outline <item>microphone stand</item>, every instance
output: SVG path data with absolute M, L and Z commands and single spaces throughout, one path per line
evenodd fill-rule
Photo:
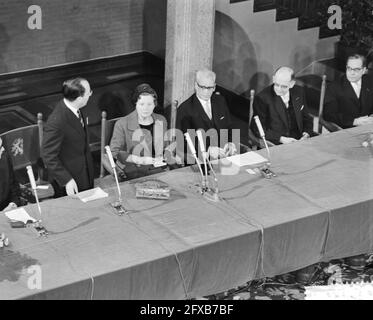
M 110 164 L 113 170 L 117 188 L 118 194 L 118 201 L 115 202 L 110 205 L 115 209 L 117 214 L 121 216 L 125 214 L 129 214 L 129 212 L 123 205 L 122 200 L 122 196 L 120 188 L 117 174 L 116 170 L 116 166 L 109 146 L 105 146 L 105 150 L 108 156 Z
M 208 187 L 208 182 L 203 172 L 200 161 L 197 156 L 196 153 L 196 151 L 189 134 L 187 131 L 184 135 L 186 139 L 188 146 L 194 158 L 195 159 L 201 175 L 201 193 L 203 194 L 207 191 Z
M 261 168 L 260 169 L 265 178 L 270 179 L 273 177 L 276 177 L 276 174 L 272 171 L 269 168 L 271 164 L 271 157 L 267 141 L 266 140 L 264 131 L 260 120 L 258 116 L 254 116 L 254 119 L 256 124 L 259 131 L 260 137 L 263 139 L 267 153 L 268 159 L 268 163 Z
M 207 178 L 207 163 L 209 167 L 212 174 L 214 178 L 214 187 L 216 188 L 211 188 L 207 185 L 206 192 L 203 194 L 208 200 L 217 202 L 218 200 L 219 202 L 218 191 L 218 182 L 217 177 L 209 159 L 208 154 L 205 147 L 204 141 L 201 130 L 197 130 L 197 136 L 199 143 L 200 149 L 201 149 L 205 167 L 205 178 L 207 183 Z
M 48 235 L 48 231 L 45 228 L 41 223 L 42 214 L 39 199 L 38 200 L 37 188 L 35 179 L 31 165 L 28 165 L 26 168 L 29 179 L 31 186 L 31 187 L 34 192 L 35 197 L 40 217 L 40 219 L 32 223 L 32 225 L 36 230 L 38 232 L 39 236 L 44 236 Z

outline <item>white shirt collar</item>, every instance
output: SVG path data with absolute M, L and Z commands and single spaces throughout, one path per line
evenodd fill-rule
M 68 100 L 64 98 L 64 102 L 67 108 L 69 109 L 74 113 L 77 118 L 79 118 L 78 111 L 78 109 L 77 109 L 71 105 L 71 104 Z
M 288 104 L 290 99 L 290 94 L 288 91 L 288 93 L 282 96 L 280 96 L 283 101 L 288 108 Z
M 208 101 L 200 99 L 197 95 L 197 97 L 206 113 L 209 117 L 211 120 L 212 118 L 212 112 L 211 103 L 211 99 L 207 100 Z M 211 114 L 211 119 L 210 117 Z

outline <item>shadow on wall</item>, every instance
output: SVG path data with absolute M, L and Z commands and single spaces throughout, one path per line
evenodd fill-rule
M 239 24 L 223 13 L 217 11 L 215 18 L 214 53 L 213 65 L 213 69 L 217 74 L 218 84 L 237 93 L 249 97 L 249 93 L 252 88 L 256 91 L 260 90 L 269 84 L 269 76 L 262 72 L 262 68 L 263 62 L 258 61 L 257 54 L 254 44 Z M 268 69 L 267 63 L 265 63 L 265 69 Z
M 90 47 L 87 43 L 80 39 L 75 39 L 68 42 L 65 49 L 65 56 L 66 62 L 73 62 L 86 60 L 91 58 L 91 51 Z
M 0 74 L 2 73 L 6 73 L 8 70 L 8 68 L 4 61 L 4 53 L 5 53 L 9 43 L 10 43 L 10 38 L 8 34 L 4 25 L 0 24 Z

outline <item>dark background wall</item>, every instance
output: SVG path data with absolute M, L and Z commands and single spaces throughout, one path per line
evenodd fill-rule
M 96 58 L 123 54 L 143 50 L 144 3 L 156 2 L 157 0 L 61 0 L 40 0 L 36 1 L 26 0 L 1 0 L 0 5 L 0 74 L 5 73 L 44 67 Z M 30 30 L 27 25 L 27 21 L 30 16 L 27 12 L 28 8 L 32 3 L 40 6 L 42 10 L 42 30 Z

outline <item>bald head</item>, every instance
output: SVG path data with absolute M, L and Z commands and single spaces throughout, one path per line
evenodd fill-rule
M 294 75 L 294 70 L 288 67 L 281 67 L 276 70 L 276 71 L 273 77 L 274 90 L 275 92 L 278 96 L 282 96 L 286 95 L 289 91 L 295 84 Z

